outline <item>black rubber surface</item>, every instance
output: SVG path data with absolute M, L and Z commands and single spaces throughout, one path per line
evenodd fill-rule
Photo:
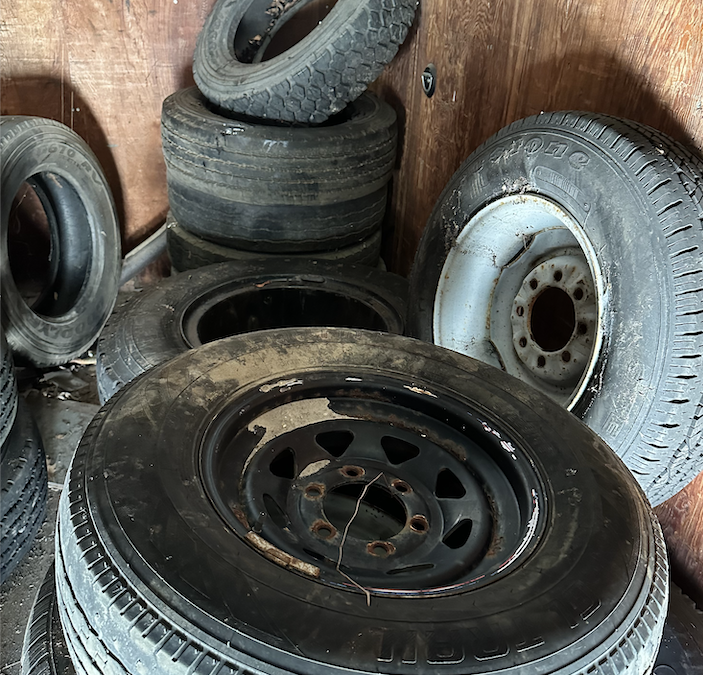
M 382 238 L 381 229 L 377 230 L 368 237 L 348 246 L 328 251 L 318 251 L 294 254 L 253 252 L 210 242 L 188 231 L 177 223 L 170 213 L 168 217 L 167 246 L 173 269 L 177 272 L 183 272 L 219 262 L 236 262 L 245 263 L 265 259 L 274 261 L 283 259 L 320 260 L 377 266 L 381 252 Z
M 703 459 L 703 191 L 703 164 L 679 143 L 648 127 L 614 117 L 589 113 L 565 112 L 540 115 L 515 122 L 487 141 L 469 157 L 449 183 L 434 210 L 420 242 L 411 277 L 411 295 L 418 300 L 411 306 L 410 333 L 432 342 L 435 295 L 446 257 L 472 215 L 494 200 L 509 195 L 536 195 L 556 202 L 579 223 L 589 238 L 608 289 L 602 324 L 604 343 L 589 383 L 573 410 L 612 447 L 633 471 L 653 504 L 661 503 L 684 487 L 700 470 Z
M 1 326 L 0 328 L 0 447 L 4 448 L 5 441 L 11 430 L 16 416 L 17 406 L 17 386 L 15 377 L 13 359 L 8 347 Z
M 660 649 L 655 664 L 654 675 L 703 675 L 703 613 L 697 608 L 692 600 L 682 593 L 678 587 L 672 585 L 669 603 L 669 610 Z
M 663 629 L 668 593 L 667 561 L 660 529 L 629 470 L 595 435 L 565 410 L 499 371 L 446 350 L 398 336 L 345 329 L 294 329 L 258 332 L 212 342 L 151 370 L 117 393 L 96 416 L 79 447 L 60 503 L 56 566 L 59 607 L 71 655 L 79 672 L 120 674 L 138 672 L 332 675 L 343 672 L 472 674 L 617 673 L 636 675 L 651 671 Z M 468 450 L 488 453 L 508 471 L 527 462 L 536 476 L 523 544 L 515 553 L 502 551 L 500 541 L 485 557 L 512 555 L 494 576 L 458 588 L 434 589 L 429 598 L 409 589 L 407 597 L 371 588 L 370 604 L 350 582 L 323 580 L 279 549 L 260 549 L 252 532 L 245 539 L 234 532 L 250 526 L 234 504 L 213 502 L 212 479 L 228 477 L 212 464 L 219 456 L 254 457 L 271 442 L 287 443 L 288 432 L 319 424 L 352 424 L 351 420 L 386 425 L 390 436 L 443 424 L 448 438 L 458 434 L 466 440 L 453 446 L 452 458 L 469 457 Z M 383 421 L 387 407 L 404 411 L 400 418 Z M 345 450 L 337 446 L 329 462 L 343 461 Z M 300 478 L 321 470 L 321 466 L 300 470 Z M 353 452 L 365 453 L 363 441 Z
M 370 82 L 376 79 L 397 51 L 413 20 L 418 0 L 339 0 L 320 24 L 296 45 L 268 61 L 253 63 L 252 55 L 236 52 L 233 37 L 252 4 L 271 24 L 250 37 L 265 38 L 267 33 L 306 3 L 283 2 L 273 6 L 265 0 L 256 0 L 252 3 L 235 0 L 218 0 L 199 35 L 194 56 L 193 71 L 196 84 L 209 100 L 224 108 L 254 117 L 305 123 L 321 123 L 360 96 Z
M 269 328 L 295 326 L 347 326 L 403 334 L 407 297 L 407 282 L 401 277 L 366 266 L 341 264 L 332 262 L 283 259 L 279 261 L 263 260 L 245 263 L 223 263 L 201 268 L 162 281 L 155 287 L 135 295 L 118 308 L 108 322 L 99 339 L 96 369 L 99 396 L 103 403 L 125 384 L 147 370 L 200 344 L 231 335 Z
M 365 94 L 322 127 L 296 128 L 222 116 L 194 86 L 174 93 L 163 102 L 161 127 L 170 206 L 175 218 L 182 227 L 210 241 L 251 251 L 288 253 L 331 250 L 352 244 L 369 236 L 381 226 L 385 211 L 388 188 L 396 156 L 396 114 L 390 106 L 371 94 Z
M 28 408 L 20 399 L 14 426 L 5 444 L 0 470 L 0 583 L 8 578 L 14 569 L 30 549 L 35 536 L 43 521 L 46 510 L 47 486 L 47 473 L 46 460 L 38 430 Z
M 2 287 L 2 323 L 7 341 L 13 351 L 40 366 L 62 364 L 85 352 L 96 339 L 114 305 L 121 266 L 120 239 L 114 203 L 105 177 L 94 155 L 85 142 L 66 126 L 52 120 L 34 117 L 7 116 L 0 118 L 0 155 L 2 159 L 0 241 L 0 283 Z M 13 260 L 9 251 L 10 219 L 14 199 L 27 184 L 34 191 L 46 215 L 49 245 L 46 263 L 48 270 L 40 294 L 30 300 L 17 285 L 12 268 Z

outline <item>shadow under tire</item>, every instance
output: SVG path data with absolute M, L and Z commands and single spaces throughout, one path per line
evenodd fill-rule
M 637 483 L 619 458 L 591 431 L 563 408 L 500 371 L 448 350 L 400 336 L 358 330 L 322 328 L 262 331 L 212 342 L 157 367 L 118 392 L 96 416 L 79 446 L 60 503 L 56 554 L 58 603 L 72 656 L 86 673 L 187 672 L 334 674 L 349 673 L 465 673 L 640 674 L 651 670 L 663 631 L 668 597 L 668 566 L 661 531 Z M 337 569 L 343 527 L 347 531 L 340 574 Z M 355 527 L 347 526 L 356 502 L 361 505 Z M 469 508 L 473 525 L 456 534 Z
M 264 329 L 297 326 L 344 326 L 403 334 L 407 298 L 407 281 L 401 277 L 366 266 L 317 261 L 283 259 L 279 261 L 262 260 L 245 263 L 223 263 L 201 268 L 164 280 L 155 287 L 135 295 L 119 306 L 106 325 L 98 342 L 96 369 L 98 392 L 103 403 L 120 388 L 142 373 L 188 350 L 223 337 Z
M 469 157 L 447 185 L 433 211 L 419 245 L 410 278 L 411 295 L 416 298 L 408 320 L 409 334 L 488 362 L 532 384 L 580 417 L 624 459 L 655 506 L 682 489 L 700 470 L 703 445 L 703 164 L 680 144 L 649 127 L 615 117 L 591 113 L 561 112 L 538 115 L 515 122 L 489 139 Z
M 7 341 L 13 352 L 42 367 L 62 364 L 85 352 L 95 340 L 111 311 L 116 298 L 121 265 L 119 230 L 112 196 L 99 163 L 87 144 L 69 128 L 55 121 L 36 117 L 8 116 L 0 118 L 0 155 L 2 159 L 0 237 L 0 283 L 2 287 L 2 320 Z M 28 301 L 14 279 L 9 251 L 11 209 L 16 196 L 24 185 L 29 185 L 36 195 L 46 216 L 50 251 L 47 258 L 46 278 L 38 296 Z

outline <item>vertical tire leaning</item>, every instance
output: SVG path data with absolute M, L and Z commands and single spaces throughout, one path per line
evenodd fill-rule
M 12 428 L 16 416 L 18 401 L 17 383 L 15 377 L 13 360 L 0 325 L 0 447 L 3 448 L 6 440 Z
M 83 140 L 67 127 L 55 121 L 33 117 L 7 116 L 0 119 L 1 194 L 0 239 L 0 274 L 2 321 L 8 343 L 13 351 L 40 366 L 59 365 L 83 353 L 95 341 L 115 302 L 121 265 L 119 230 L 112 196 L 101 168 L 92 152 Z M 51 245 L 49 278 L 40 296 L 30 307 L 23 298 L 12 275 L 8 250 L 9 220 L 13 200 L 24 183 L 29 183 L 39 198 L 49 223 Z
M 680 491 L 701 469 L 703 442 L 703 164 L 681 145 L 651 128 L 622 119 L 590 113 L 562 112 L 533 116 L 506 127 L 479 147 L 453 176 L 436 205 L 419 244 L 411 276 L 410 334 L 489 362 L 534 385 L 577 414 L 616 451 L 635 474 L 654 505 Z

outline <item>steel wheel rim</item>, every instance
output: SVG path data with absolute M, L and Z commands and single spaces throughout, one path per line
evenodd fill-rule
M 432 392 L 376 373 L 308 373 L 280 382 L 270 382 L 223 408 L 204 435 L 200 463 L 203 486 L 220 517 L 232 531 L 270 561 L 331 587 L 383 596 L 412 597 L 457 593 L 492 581 L 527 558 L 539 542 L 547 517 L 543 486 L 533 460 L 483 411 L 466 412 L 466 403 L 445 392 Z
M 458 235 L 443 265 L 434 299 L 433 328 L 434 343 L 473 357 L 500 368 L 539 389 L 570 411 L 584 396 L 604 346 L 604 316 L 607 303 L 606 284 L 592 244 L 580 225 L 556 203 L 538 195 L 512 195 L 492 201 L 471 217 Z M 573 326 L 569 334 L 560 328 L 558 344 L 549 344 L 548 316 L 560 321 L 568 320 L 569 306 L 574 310 Z M 546 298 L 545 292 L 554 294 L 551 309 L 541 314 L 542 338 L 535 322 L 539 312 L 532 311 Z

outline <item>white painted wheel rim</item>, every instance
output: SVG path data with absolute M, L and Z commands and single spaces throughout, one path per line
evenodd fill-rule
M 605 284 L 592 244 L 578 223 L 554 202 L 536 195 L 513 195 L 496 200 L 478 211 L 462 229 L 444 263 L 434 300 L 433 331 L 435 343 L 498 367 L 536 387 L 570 410 L 580 400 L 590 382 L 603 345 L 603 318 L 605 306 Z M 573 306 L 573 329 L 562 328 L 550 337 L 550 319 L 555 316 L 560 322 L 571 321 L 569 306 Z M 545 310 L 547 296 L 559 302 Z

